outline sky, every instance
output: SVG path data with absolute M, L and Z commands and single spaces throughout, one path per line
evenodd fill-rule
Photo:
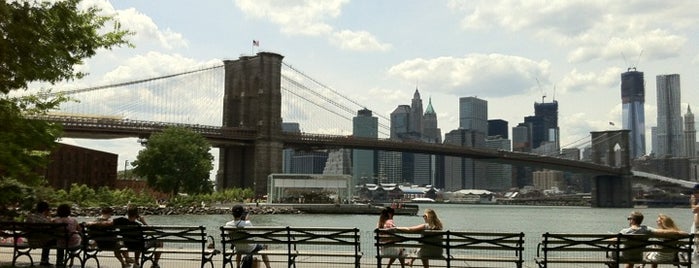
M 488 101 L 488 119 L 504 119 L 513 127 L 534 113 L 534 102 L 558 100 L 561 146 L 566 147 L 596 131 L 619 129 L 621 124 L 620 74 L 632 66 L 645 73 L 646 92 L 645 107 L 647 149 L 650 150 L 650 127 L 656 125 L 656 93 L 655 76 L 663 74 L 681 74 L 682 115 L 688 106 L 697 111 L 699 78 L 696 74 L 699 66 L 699 0 L 654 1 L 599 1 L 593 0 L 529 1 L 483 0 L 456 1 L 408 0 L 327 0 L 311 1 L 289 0 L 218 0 L 196 1 L 168 0 L 85 0 L 84 5 L 96 5 L 106 14 L 113 15 L 123 27 L 136 33 L 128 39 L 134 46 L 101 51 L 78 69 L 91 74 L 80 83 L 98 85 L 170 74 L 175 70 L 189 70 L 198 65 L 210 65 L 259 50 L 282 54 L 285 62 L 380 114 L 388 115 L 400 104 L 410 104 L 415 89 L 419 88 L 425 108 L 430 97 L 443 134 L 458 128 L 458 105 L 460 97 L 477 97 Z M 133 161 L 141 148 L 134 139 L 105 141 L 62 139 L 66 143 L 119 154 L 120 171 L 126 161 Z M 259 40 L 259 47 L 252 47 L 252 40 Z

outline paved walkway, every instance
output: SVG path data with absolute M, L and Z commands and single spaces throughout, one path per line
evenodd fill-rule
M 325 267 L 332 268 L 350 268 L 354 266 L 349 258 L 334 258 L 326 257 L 324 258 L 298 257 L 297 262 L 297 268 Z M 187 260 L 179 260 L 169 259 L 165 253 L 160 260 L 160 266 L 163 268 L 200 268 L 200 260 L 197 258 L 191 258 Z M 100 268 L 122 268 L 120 264 L 116 259 L 111 252 L 103 252 L 99 254 Z M 0 248 L 0 268 L 11 267 L 12 254 L 11 253 L 11 248 Z M 452 263 L 452 267 L 503 267 L 502 263 L 485 264 L 481 263 L 476 264 L 458 263 Z M 361 260 L 361 267 L 371 268 L 376 267 L 376 258 L 372 255 L 365 254 Z M 286 259 L 281 256 L 271 256 L 271 268 L 281 268 L 287 266 Z M 26 257 L 21 257 L 18 261 L 17 267 L 31 267 L 29 261 Z M 33 250 L 31 254 L 37 268 L 40 257 L 40 250 Z M 218 268 L 222 267 L 222 259 L 220 254 L 214 258 L 214 268 Z M 445 263 L 440 261 L 430 261 L 430 267 L 445 267 Z M 90 260 L 85 267 L 90 268 L 97 268 L 98 266 L 94 260 Z M 55 264 L 55 251 L 52 250 L 50 259 L 51 263 Z M 418 259 L 414 264 L 414 267 L 423 267 Z M 535 264 L 525 263 L 523 267 L 535 267 Z M 80 264 L 75 264 L 70 268 L 80 268 Z M 400 267 L 397 261 L 391 267 Z M 384 268 L 388 261 L 384 258 L 383 263 Z M 176 257 L 195 257 L 191 255 L 187 256 L 173 256 Z M 260 261 L 260 268 L 264 268 L 264 264 Z M 145 268 L 149 268 L 151 264 L 147 263 Z M 508 267 L 514 267 L 508 263 Z M 211 268 L 209 265 L 205 268 Z

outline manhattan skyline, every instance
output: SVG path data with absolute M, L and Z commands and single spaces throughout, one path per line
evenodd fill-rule
M 288 63 L 366 105 L 371 111 L 387 116 L 396 106 L 410 99 L 417 86 L 424 100 L 431 99 L 443 134 L 459 127 L 458 98 L 476 97 L 489 101 L 488 119 L 504 119 L 513 127 L 531 113 L 534 102 L 557 100 L 558 104 L 561 148 L 596 131 L 621 128 L 620 74 L 633 66 L 644 72 L 646 79 L 645 117 L 646 145 L 650 147 L 650 127 L 656 126 L 656 102 L 654 76 L 677 73 L 682 77 L 682 107 L 693 106 L 699 99 L 699 78 L 693 75 L 699 64 L 699 48 L 692 45 L 699 41 L 699 4 L 692 1 L 677 1 L 670 5 L 661 1 L 555 1 L 543 3 L 510 1 L 412 1 L 407 3 L 400 1 L 241 1 L 224 0 L 187 4 L 160 0 L 150 1 L 108 1 L 92 0 L 84 3 L 98 5 L 108 14 L 114 14 L 124 27 L 135 32 L 131 40 L 136 47 L 102 51 L 79 68 L 91 74 L 84 80 L 69 83 L 71 88 L 92 85 L 101 85 L 169 74 L 254 53 L 256 49 L 282 54 Z M 66 143 L 120 154 L 119 161 L 134 160 L 141 147 L 134 141 L 103 141 L 64 139 Z M 252 40 L 257 40 L 260 46 L 252 47 Z

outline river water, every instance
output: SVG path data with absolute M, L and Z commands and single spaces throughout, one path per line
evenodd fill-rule
M 446 229 L 466 231 L 501 232 L 525 232 L 525 253 L 526 267 L 536 267 L 532 260 L 536 254 L 536 247 L 543 233 L 550 232 L 581 233 L 615 233 L 628 225 L 627 216 L 632 210 L 639 210 L 646 216 L 644 223 L 653 228 L 658 214 L 662 213 L 672 217 L 683 230 L 688 231 L 692 221 L 692 215 L 689 208 L 645 208 L 633 209 L 574 207 L 514 206 L 496 205 L 434 204 L 420 204 L 419 216 L 394 216 L 397 226 L 411 226 L 424 222 L 420 216 L 425 208 L 433 208 L 442 221 Z M 361 231 L 363 261 L 373 259 L 375 252 L 373 245 L 373 232 L 378 220 L 378 215 L 340 215 L 279 214 L 275 215 L 250 215 L 253 225 L 282 226 L 342 227 L 358 227 Z M 159 216 L 151 215 L 146 217 L 150 224 L 186 225 L 206 225 L 207 232 L 218 240 L 220 235 L 219 227 L 232 219 L 232 215 L 193 215 Z

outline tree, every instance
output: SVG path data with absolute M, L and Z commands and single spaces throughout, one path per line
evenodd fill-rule
M 42 180 L 35 172 L 45 164 L 47 152 L 53 147 L 60 134 L 60 127 L 43 121 L 31 119 L 31 116 L 44 115 L 68 99 L 59 95 L 55 96 L 46 95 L 10 96 L 10 92 L 18 90 L 26 90 L 30 83 L 37 82 L 54 83 L 83 77 L 85 73 L 75 72 L 75 66 L 82 63 L 84 59 L 94 56 L 98 49 L 110 49 L 116 46 L 130 45 L 125 37 L 133 33 L 121 29 L 119 24 L 112 17 L 99 15 L 100 10 L 95 7 L 85 9 L 77 8 L 81 0 L 47 1 L 8 1 L 0 1 L 0 126 L 0 168 L 0 174 L 5 177 L 11 177 L 30 185 L 35 185 Z M 104 29 L 108 23 L 113 29 Z
M 163 132 L 152 134 L 146 144 L 146 148 L 140 151 L 136 160 L 131 164 L 135 166 L 133 173 L 146 179 L 149 186 L 160 191 L 175 195 L 180 192 L 189 194 L 208 193 L 212 192 L 213 184 L 209 179 L 210 172 L 213 168 L 213 157 L 210 153 L 211 145 L 202 136 L 187 129 L 179 127 L 166 128 Z

